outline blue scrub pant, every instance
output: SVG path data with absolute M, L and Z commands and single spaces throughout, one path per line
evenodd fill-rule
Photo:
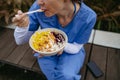
M 78 74 L 83 65 L 85 57 L 85 52 L 83 48 L 78 52 L 80 53 L 74 54 L 70 54 L 63 52 L 63 54 L 59 56 L 56 55 L 52 56 L 45 56 L 41 58 L 38 58 L 38 62 L 40 67 L 42 71 L 45 75 L 47 78 L 47 80 L 80 80 L 81 76 L 81 75 Z

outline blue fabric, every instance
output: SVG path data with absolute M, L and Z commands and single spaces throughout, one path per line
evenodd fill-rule
M 39 13 L 30 14 L 29 16 L 30 20 L 30 24 L 29 29 L 30 31 L 34 31 L 38 29 L 39 25 L 40 25 L 42 29 L 45 28 L 55 28 L 59 29 L 63 31 L 67 34 L 68 38 L 68 42 L 71 43 L 75 42 L 80 44 L 84 44 L 87 43 L 90 36 L 91 31 L 95 24 L 96 20 L 96 13 L 83 3 L 82 2 L 80 10 L 76 13 L 73 19 L 68 25 L 63 28 L 59 23 L 56 15 L 55 15 L 51 17 L 46 17 L 43 12 Z M 82 66 L 84 61 L 85 56 L 85 52 L 83 48 L 76 54 L 70 54 L 65 52 L 64 51 L 62 55 L 58 56 L 57 55 L 44 57 L 40 58 L 38 58 L 38 62 L 40 66 L 41 69 L 46 76 L 48 80 L 78 80 L 80 79 L 80 75 L 78 75 L 78 73 Z M 30 10 L 35 10 L 41 8 L 37 5 L 36 1 L 31 8 Z
M 51 17 L 46 17 L 44 13 L 42 11 L 42 13 L 40 12 L 29 15 L 30 17 L 30 25 L 29 29 L 30 31 L 34 31 L 38 29 L 38 28 L 40 24 L 41 28 L 57 28 L 64 31 L 67 34 L 68 38 L 68 42 L 73 43 L 71 42 L 76 42 L 82 44 L 87 43 L 90 36 L 91 31 L 93 28 L 96 21 L 96 13 L 88 7 L 83 3 L 82 2 L 80 10 L 78 12 L 73 19 L 66 27 L 62 28 L 58 21 L 57 16 L 55 15 Z M 29 10 L 35 10 L 41 8 L 37 5 L 36 1 L 33 5 L 33 7 Z
M 78 74 L 80 70 L 81 69 L 84 62 L 85 56 L 84 52 L 85 54 L 83 47 L 78 54 L 74 54 L 74 55 L 63 52 L 65 53 L 59 56 L 55 55 L 54 56 L 50 56 L 39 58 L 38 57 L 38 62 L 42 71 L 46 76 L 48 80 L 80 80 L 81 76 Z

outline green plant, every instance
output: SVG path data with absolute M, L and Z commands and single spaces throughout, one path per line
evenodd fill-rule
M 97 21 L 95 27 L 95 29 L 103 30 L 108 31 L 116 32 L 120 33 L 120 5 L 119 0 L 94 0 L 88 1 L 90 0 L 85 0 L 85 3 L 89 5 L 92 9 L 94 9 L 97 14 Z
M 12 17 L 15 15 L 18 10 L 22 10 L 23 12 L 28 10 L 29 8 L 32 4 L 34 0 L 0 0 L 0 25 L 4 26 L 10 24 L 11 22 Z

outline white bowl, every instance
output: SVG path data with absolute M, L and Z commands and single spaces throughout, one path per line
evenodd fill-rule
M 68 40 L 68 38 L 66 34 L 62 31 L 58 29 L 54 28 L 44 28 L 46 29 L 42 29 L 35 32 L 31 37 L 29 41 L 29 44 L 32 49 L 37 52 L 45 56 L 51 56 L 56 54 L 60 51 L 63 50 Z M 38 50 L 36 50 L 32 45 L 32 36 L 37 34 L 36 33 L 36 32 L 40 32 L 40 33 L 45 31 L 49 31 L 48 30 L 52 32 L 58 33 L 62 34 L 65 39 L 65 40 L 62 46 L 58 49 L 54 51 L 50 52 L 46 52 L 44 51 L 45 52 Z

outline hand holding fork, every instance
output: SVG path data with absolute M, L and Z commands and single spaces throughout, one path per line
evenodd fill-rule
M 29 17 L 26 15 L 31 14 L 37 12 L 43 12 L 43 10 L 40 9 L 36 10 L 28 12 L 23 13 L 20 9 L 14 17 L 13 17 L 12 21 L 16 26 L 21 27 L 27 27 L 29 24 Z

